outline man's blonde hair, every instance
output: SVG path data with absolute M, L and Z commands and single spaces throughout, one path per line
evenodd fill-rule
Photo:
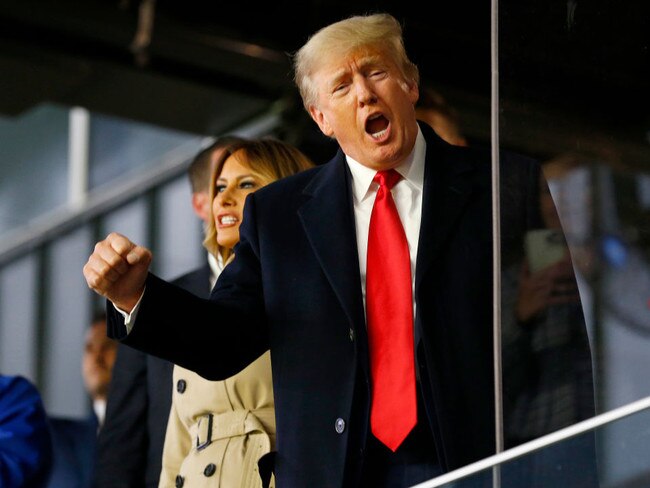
M 310 106 L 316 105 L 317 95 L 317 88 L 313 80 L 313 74 L 318 68 L 324 56 L 343 56 L 352 51 L 364 47 L 375 46 L 380 48 L 396 63 L 406 81 L 419 85 L 419 72 L 417 66 L 408 59 L 402 35 L 402 28 L 400 24 L 393 16 L 384 13 L 367 15 L 350 17 L 322 28 L 310 37 L 308 41 L 293 55 L 294 71 L 294 80 L 300 92 L 304 106 L 308 111 Z

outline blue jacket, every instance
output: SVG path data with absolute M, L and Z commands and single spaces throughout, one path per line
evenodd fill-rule
M 87 488 L 91 486 L 91 477 L 94 470 L 98 423 L 94 412 L 85 419 L 78 419 L 51 417 L 49 419 L 53 443 L 53 463 L 51 476 L 47 488 Z
M 37 488 L 44 486 L 49 475 L 52 459 L 52 448 L 46 415 L 39 392 L 27 379 L 17 376 L 0 376 L 0 486 L 10 488 L 16 487 Z

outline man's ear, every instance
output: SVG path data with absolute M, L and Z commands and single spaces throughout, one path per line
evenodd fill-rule
M 208 192 L 197 192 L 192 194 L 192 206 L 195 213 L 200 219 L 206 222 L 209 217 L 209 209 L 210 205 L 209 196 Z
M 329 137 L 333 136 L 333 131 L 327 120 L 324 113 L 315 107 L 312 104 L 309 108 L 309 112 L 311 117 L 316 123 L 319 127 L 323 134 Z
M 414 107 L 419 98 L 419 88 L 417 83 L 413 81 L 407 81 L 407 91 L 410 101 L 413 103 Z

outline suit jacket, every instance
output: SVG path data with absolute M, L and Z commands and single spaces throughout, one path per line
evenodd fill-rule
M 111 335 L 137 347 L 167 358 L 212 380 L 230 377 L 270 347 L 274 384 L 277 429 L 276 480 L 278 487 L 326 487 L 357 486 L 369 427 L 370 392 L 368 346 L 360 281 L 349 168 L 341 151 L 329 163 L 268 185 L 248 197 L 234 261 L 225 268 L 209 300 L 201 300 L 149 274 L 133 331 L 125 338 L 122 317 L 113 311 L 109 324 Z M 451 470 L 494 453 L 493 363 L 492 354 L 492 243 L 490 151 L 447 145 L 428 126 L 420 124 L 426 143 L 422 215 L 415 277 L 416 331 L 421 339 L 415 353 L 426 414 L 433 432 L 438 457 L 444 470 Z M 513 235 L 522 234 L 528 219 L 526 202 L 537 189 L 539 166 L 524 157 L 516 161 L 504 153 L 500 171 L 518 175 L 516 198 L 501 223 Z M 196 320 L 182 321 L 190 311 Z
M 106 418 L 99 436 L 97 464 L 94 486 L 112 488 L 158 487 L 165 434 L 171 405 L 173 377 L 173 363 L 120 344 L 112 375 L 107 404 Z M 208 297 L 210 292 L 210 266 L 206 264 L 174 280 L 176 285 L 201 297 Z
M 94 465 L 94 460 L 97 438 L 98 421 L 94 413 L 93 413 L 84 419 L 74 419 L 55 417 L 50 417 L 49 421 L 52 434 L 54 459 L 52 473 L 47 486 L 51 488 L 86 488 L 90 487 Z

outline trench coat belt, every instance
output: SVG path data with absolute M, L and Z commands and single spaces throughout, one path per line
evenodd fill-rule
M 200 451 L 214 441 L 256 433 L 261 433 L 271 437 L 275 437 L 275 413 L 274 408 L 261 408 L 263 409 L 251 410 L 240 409 L 221 413 L 204 413 L 190 428 L 190 435 L 195 441 L 194 446 Z

